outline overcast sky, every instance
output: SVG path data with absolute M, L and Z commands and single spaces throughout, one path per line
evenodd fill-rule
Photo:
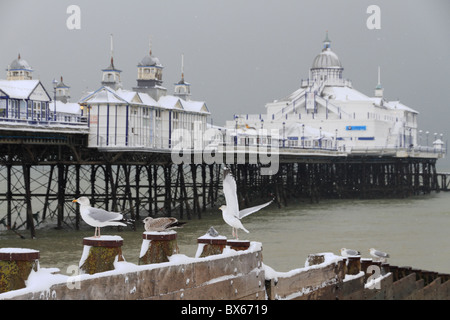
M 152 38 L 153 53 L 164 64 L 163 85 L 172 93 L 174 83 L 180 80 L 181 54 L 185 54 L 185 80 L 191 83 L 192 99 L 205 101 L 212 114 L 215 124 L 221 125 L 236 113 L 264 113 L 266 103 L 286 96 L 298 88 L 301 80 L 307 78 L 313 59 L 320 52 L 327 29 L 331 40 L 332 50 L 339 56 L 344 68 L 344 77 L 352 80 L 354 88 L 371 96 L 377 83 L 377 67 L 381 67 L 382 82 L 387 100 L 398 100 L 420 112 L 419 127 L 425 131 L 444 133 L 444 140 L 448 139 L 450 134 L 448 97 L 450 89 L 450 0 L 398 0 L 394 1 L 336 0 L 303 1 L 295 0 L 160 0 L 156 1 L 70 0 L 0 0 L 0 66 L 4 71 L 0 78 L 6 78 L 6 67 L 20 54 L 35 69 L 34 78 L 42 80 L 48 91 L 52 91 L 51 80 L 62 76 L 71 89 L 72 101 L 77 101 L 87 89 L 91 91 L 100 87 L 102 69 L 109 65 L 110 53 L 110 34 L 114 34 L 114 61 L 117 68 L 122 70 L 123 88 L 130 89 L 136 85 L 137 64 L 149 51 L 149 38 Z M 371 30 L 366 27 L 368 5 L 377 4 L 381 10 L 381 30 Z M 78 5 L 81 10 L 81 30 L 68 30 L 66 22 L 70 15 L 66 13 L 69 5 Z

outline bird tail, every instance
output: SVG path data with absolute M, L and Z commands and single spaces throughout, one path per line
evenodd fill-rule
M 249 231 L 243 227 L 242 226 L 242 230 L 243 230 L 247 233 L 249 233 Z
M 175 223 L 169 225 L 168 228 L 168 229 L 171 228 L 169 229 L 175 228 L 179 228 L 183 227 L 184 224 L 186 224 L 186 222 L 182 222 L 178 221 L 177 222 L 173 222 Z

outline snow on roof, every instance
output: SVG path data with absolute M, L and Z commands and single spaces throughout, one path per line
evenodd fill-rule
M 176 108 L 178 102 L 182 109 L 189 112 L 204 113 L 208 114 L 210 113 L 207 107 L 206 106 L 205 102 L 188 100 L 189 101 L 186 101 L 178 97 L 170 95 L 166 95 L 161 97 L 158 102 L 162 107 L 169 109 L 178 109 Z
M 153 106 L 160 106 L 157 101 L 152 98 L 151 96 L 145 93 L 138 93 L 138 94 L 141 99 L 143 103 L 143 104 Z
M 181 103 L 180 98 L 174 96 L 168 95 L 164 96 L 162 96 L 158 101 L 159 104 L 163 107 L 168 109 L 172 109 L 176 108 L 176 104 L 179 103 L 180 103 L 182 108 L 183 108 L 183 105 Z
M 98 90 L 92 93 L 86 97 L 81 100 L 80 102 L 101 103 L 127 103 L 127 101 L 119 96 L 114 90 L 108 87 L 103 87 Z
M 191 100 L 187 101 L 180 99 L 183 106 L 186 111 L 189 111 L 202 113 L 206 113 L 210 114 L 210 113 L 205 103 L 206 102 L 198 101 L 193 101 Z
M 403 110 L 406 111 L 414 113 L 419 114 L 417 111 L 411 108 L 410 108 L 403 104 L 398 101 L 389 101 L 384 104 L 386 105 L 391 109 Z
M 330 86 L 324 88 L 323 92 L 328 95 L 333 95 L 335 100 L 344 101 L 350 101 L 348 100 L 357 101 L 371 101 L 371 98 L 364 94 L 352 88 L 346 86 L 342 87 L 334 86 Z
M 27 99 L 38 85 L 41 82 L 38 80 L 0 80 L 0 90 L 7 94 L 10 98 L 21 99 Z
M 297 99 L 303 94 L 306 89 L 304 88 L 300 88 L 298 89 L 289 95 L 281 99 L 277 101 L 288 101 L 290 102 Z

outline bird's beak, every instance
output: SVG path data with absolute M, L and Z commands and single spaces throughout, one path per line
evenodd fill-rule
M 77 202 L 77 199 L 73 199 L 75 200 L 72 200 L 72 202 Z

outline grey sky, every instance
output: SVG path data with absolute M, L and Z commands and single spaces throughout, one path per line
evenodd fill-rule
M 445 141 L 450 133 L 447 98 L 450 87 L 450 0 L 415 1 L 339 0 L 302 1 L 294 0 L 269 1 L 255 0 L 190 0 L 126 1 L 98 0 L 94 1 L 74 0 L 1 0 L 0 5 L 0 68 L 5 69 L 18 53 L 35 69 L 34 77 L 40 79 L 51 92 L 51 80 L 62 75 L 66 83 L 71 86 L 72 101 L 77 101 L 85 90 L 96 90 L 100 85 L 102 69 L 109 65 L 110 45 L 109 34 L 114 34 L 114 59 L 116 67 L 122 70 L 122 83 L 129 89 L 136 85 L 137 64 L 148 51 L 150 35 L 153 43 L 153 52 L 165 66 L 163 77 L 165 87 L 172 93 L 174 83 L 180 79 L 181 53 L 185 54 L 185 79 L 192 84 L 192 99 L 206 101 L 215 123 L 221 125 L 236 113 L 264 113 L 266 103 L 286 96 L 299 87 L 300 80 L 308 77 L 308 72 L 315 55 L 319 53 L 327 29 L 333 50 L 339 56 L 344 67 L 344 76 L 352 81 L 355 89 L 371 96 L 377 83 L 377 67 L 381 65 L 382 83 L 388 100 L 399 99 L 405 104 L 420 112 L 419 125 L 421 130 L 445 134 Z M 69 30 L 66 26 L 67 6 L 75 4 L 81 7 L 81 30 Z M 366 27 L 367 7 L 376 3 L 381 9 L 381 30 L 370 30 Z

